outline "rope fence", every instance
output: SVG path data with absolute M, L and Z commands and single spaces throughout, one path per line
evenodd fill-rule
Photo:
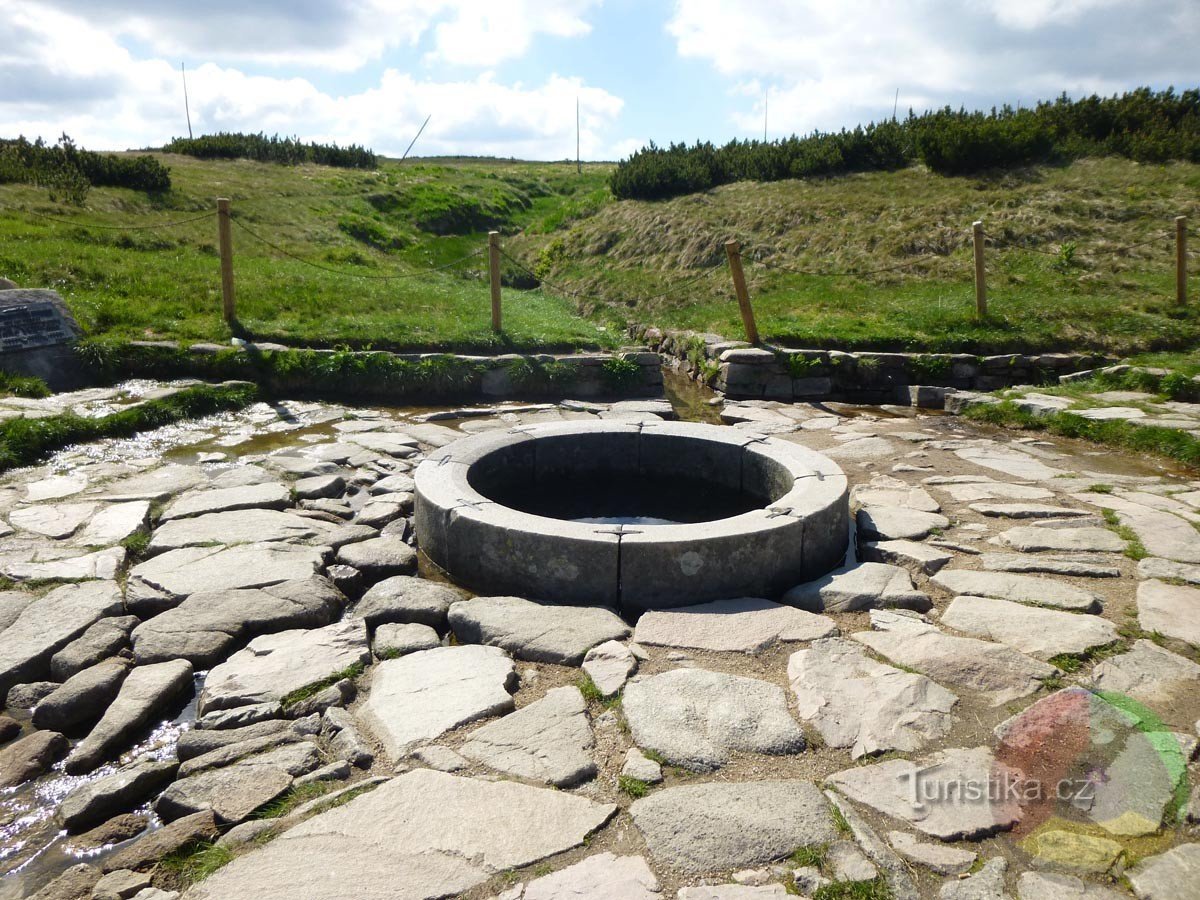
M 499 232 L 489 232 L 487 245 L 445 263 L 392 273 L 357 272 L 309 260 L 268 239 L 232 213 L 230 199 L 217 199 L 217 210 L 178 220 L 140 225 L 115 225 L 81 221 L 24 209 L 28 215 L 57 224 L 110 231 L 152 231 L 179 227 L 217 218 L 220 249 L 223 310 L 225 319 L 231 325 L 236 322 L 232 234 L 234 227 L 277 254 L 328 275 L 386 282 L 417 278 L 444 272 L 487 254 L 488 276 L 491 291 L 493 331 L 502 331 L 501 258 L 532 278 L 540 289 L 573 301 L 585 301 L 607 305 L 614 300 L 547 280 L 501 246 Z M 774 262 L 760 254 L 744 257 L 738 241 L 726 241 L 727 260 L 748 341 L 759 344 L 757 327 L 743 268 L 744 261 L 765 270 L 806 278 L 867 280 L 883 274 L 914 268 L 928 261 L 943 258 L 946 254 L 927 252 L 898 263 L 868 269 L 815 271 Z M 1035 253 L 1061 261 L 1080 249 L 1073 241 L 1061 241 L 1058 250 L 1047 249 L 986 231 L 981 220 L 971 225 L 977 317 L 987 316 L 986 248 Z M 1173 239 L 1175 246 L 1176 302 L 1181 306 L 1187 303 L 1188 260 L 1200 255 L 1187 247 L 1189 234 L 1197 235 L 1189 226 L 1185 215 L 1174 218 L 1175 229 L 1154 233 L 1150 238 L 1126 245 L 1093 249 L 1114 256 Z M 723 267 L 715 264 L 651 296 L 624 295 L 622 303 L 647 307 L 680 293 L 713 276 Z

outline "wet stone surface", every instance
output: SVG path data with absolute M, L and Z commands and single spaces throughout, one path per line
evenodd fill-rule
M 363 409 L 288 400 L 71 449 L 0 480 L 0 647 L 0 898 L 123 896 L 148 884 L 168 897 L 444 897 L 779 897 L 838 881 L 879 881 L 895 897 L 1191 897 L 1200 878 L 1194 793 L 1200 703 L 1200 482 L 1187 474 L 1065 440 L 1045 441 L 905 409 L 744 402 L 712 407 L 696 395 L 678 411 L 829 454 L 845 469 L 853 492 L 851 550 L 835 572 L 774 597 L 732 597 L 623 620 L 613 612 L 465 592 L 420 555 L 411 521 L 414 467 L 459 435 L 543 423 L 611 418 L 649 422 L 676 415 L 670 402 L 506 404 L 468 409 Z M 0 406 L 12 414 L 103 414 L 175 388 L 141 382 Z M 219 837 L 233 859 L 195 884 L 164 856 Z

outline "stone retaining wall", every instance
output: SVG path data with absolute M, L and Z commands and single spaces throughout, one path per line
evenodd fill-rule
M 640 349 L 603 353 L 559 355 L 543 354 L 511 354 L 484 356 L 441 353 L 394 353 L 296 349 L 269 343 L 233 346 L 202 343 L 184 347 L 175 342 L 132 342 L 119 348 L 119 358 L 105 365 L 109 377 L 199 377 L 246 378 L 273 392 L 296 394 L 341 394 L 387 401 L 535 398 L 540 399 L 650 397 L 662 396 L 662 359 L 658 353 Z M 422 363 L 438 369 L 434 377 L 418 371 Z
M 1009 354 L 986 356 L 964 354 L 857 352 L 755 347 L 743 341 L 730 341 L 714 334 L 636 327 L 630 330 L 634 337 L 659 352 L 689 374 L 732 399 L 764 399 L 786 401 L 810 401 L 831 400 L 877 404 L 886 403 L 941 408 L 948 390 L 990 391 L 1022 384 L 1055 383 L 1061 375 L 1108 364 L 1114 361 L 1096 354 Z

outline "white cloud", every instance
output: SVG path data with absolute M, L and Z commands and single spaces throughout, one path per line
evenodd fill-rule
M 255 3 L 244 0 L 80 0 L 10 0 L 16 8 L 40 14 L 52 10 L 77 16 L 110 36 L 136 39 L 154 53 L 170 59 L 189 58 L 236 64 L 301 65 L 352 72 L 392 50 L 415 47 L 425 34 L 432 34 L 434 47 L 428 60 L 482 68 L 523 55 L 537 35 L 565 38 L 586 34 L 590 28 L 585 16 L 600 0 L 261 0 Z
M 418 154 L 480 154 L 558 160 L 575 155 L 575 97 L 582 101 L 582 152 L 589 158 L 607 155 L 610 128 L 621 112 L 623 100 L 602 89 L 585 85 L 578 79 L 551 75 L 539 84 L 500 84 L 488 73 L 456 80 L 436 81 L 388 68 L 375 85 L 342 96 L 324 92 L 306 78 L 251 75 L 236 68 L 209 63 L 188 72 L 192 120 L 195 132 L 246 131 L 293 134 L 313 140 L 359 143 L 386 154 L 401 154 L 427 114 L 433 117 L 414 152 Z M 26 5 L 10 15 L 0 14 L 0 47 L 0 86 L 0 103 L 0 118 L 6 134 L 53 138 L 65 131 L 88 148 L 109 149 L 158 145 L 186 130 L 178 69 L 164 59 L 138 60 L 114 38 L 77 17 L 53 11 L 33 15 Z
M 931 0 L 902 4 L 879 0 L 744 0 L 736 6 L 717 0 L 677 0 L 667 27 L 681 56 L 704 60 L 735 80 L 756 100 L 733 120 L 745 134 L 762 133 L 762 86 L 770 85 L 770 117 L 772 134 L 837 128 L 891 115 L 896 89 L 900 90 L 900 113 L 947 105 L 974 108 L 1052 98 L 1060 93 L 1110 93 L 1143 84 L 1191 86 L 1196 77 L 1195 48 L 1200 37 L 1200 4 L 1193 0 L 986 0 L 970 4 L 955 0 Z

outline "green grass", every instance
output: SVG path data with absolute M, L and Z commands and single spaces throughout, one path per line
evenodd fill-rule
M 802 846 L 795 849 L 788 859 L 789 865 L 796 868 L 809 867 L 820 869 L 825 868 L 828 849 L 827 845 L 817 845 L 815 846 Z
M 651 788 L 649 783 L 639 779 L 630 776 L 620 775 L 618 778 L 618 788 L 624 793 L 634 799 L 638 799 L 647 795 Z
M 19 418 L 0 422 L 0 471 L 37 462 L 49 454 L 72 444 L 112 437 L 126 437 L 184 419 L 195 418 L 221 411 L 241 408 L 255 401 L 258 389 L 251 385 L 196 385 L 168 397 L 153 400 L 98 418 L 88 418 L 69 413 L 35 419 Z
M 1175 308 L 1170 239 L 1123 253 L 1118 249 L 1170 228 L 1175 214 L 1200 219 L 1200 164 L 1140 165 L 1122 159 L 1096 159 L 975 178 L 936 177 L 921 168 L 768 184 L 741 183 L 663 202 L 613 201 L 606 183 L 612 166 L 527 163 L 487 160 L 385 161 L 373 172 L 159 155 L 172 168 L 173 189 L 162 197 L 95 187 L 82 211 L 51 203 L 42 188 L 0 184 L 0 270 L 21 284 L 59 289 L 91 336 L 227 342 L 231 334 L 221 318 L 215 217 L 169 229 L 144 231 L 121 228 L 182 220 L 212 210 L 216 195 L 231 197 L 236 220 L 302 260 L 357 275 L 415 274 L 392 282 L 323 272 L 281 254 L 234 227 L 239 324 L 247 336 L 301 346 L 501 352 L 614 346 L 632 321 L 740 336 L 741 323 L 724 259 L 723 241 L 740 239 L 760 331 L 767 340 L 824 348 L 991 352 L 1089 348 L 1120 354 L 1180 354 L 1200 341 L 1200 304 Z M 483 249 L 489 227 L 503 232 L 504 277 L 504 334 L 492 334 L 484 255 L 435 275 L 419 271 Z M 988 248 L 990 316 L 975 320 L 969 231 L 975 218 L 1018 249 Z M 853 271 L 914 263 L 911 267 L 872 277 L 812 277 L 762 267 L 759 256 L 776 265 L 816 271 Z M 106 231 L 37 219 L 32 212 L 114 227 Z M 526 267 L 545 279 L 542 289 L 522 289 L 535 284 Z M 1190 352 L 1186 364 L 1200 372 L 1200 355 Z M 1066 245 L 1075 245 L 1069 267 L 1061 263 Z
M 796 346 L 851 349 L 1015 352 L 1030 349 L 1096 349 L 1118 354 L 1189 348 L 1200 334 L 1200 306 L 1174 307 L 1172 239 L 1122 253 L 1119 249 L 1171 229 L 1174 215 L 1199 213 L 1200 165 L 1142 166 L 1118 159 L 1096 159 L 977 178 L 940 178 L 920 169 L 758 185 L 746 182 L 659 203 L 615 202 L 554 236 L 524 235 L 518 242 L 527 263 L 555 239 L 564 247 L 546 278 L 603 299 L 596 307 L 663 327 L 688 328 L 740 338 L 743 329 L 724 260 L 723 240 L 740 239 L 759 329 L 765 338 Z M 981 217 L 988 231 L 1019 247 L 987 249 L 989 317 L 981 322 L 974 318 L 970 224 Z M 912 267 L 868 278 L 812 277 L 765 268 L 752 261 L 761 256 L 774 265 L 811 271 L 856 271 L 913 263 Z M 712 276 L 674 295 L 648 304 L 629 304 L 633 298 L 654 296 L 708 270 Z M 1059 265 L 1060 250 L 1067 242 L 1077 245 L 1070 268 Z
M 314 696 L 323 690 L 345 679 L 357 679 L 365 670 L 365 665 L 359 661 L 342 670 L 334 673 L 320 680 L 292 691 L 283 697 L 280 702 L 285 710 L 297 704 Z
M 340 272 L 368 276 L 407 274 L 401 281 L 324 272 L 270 249 L 240 227 L 233 228 L 238 321 L 245 336 L 297 345 L 328 347 L 343 344 L 398 350 L 437 349 L 498 352 L 611 346 L 617 337 L 580 316 L 570 301 L 538 292 L 504 291 L 504 334 L 492 333 L 485 254 L 437 274 L 414 274 L 484 248 L 488 226 L 516 233 L 603 187 L 610 166 L 587 166 L 581 178 L 566 164 L 458 163 L 384 163 L 376 173 L 309 165 L 289 167 L 246 161 L 207 161 L 157 153 L 172 169 L 173 189 L 161 198 L 109 187 L 92 189 L 85 211 L 51 203 L 43 190 L 26 185 L 0 185 L 0 270 L 21 285 L 52 287 L 61 292 L 89 335 L 125 339 L 166 338 L 228 342 L 231 333 L 222 320 L 214 197 L 231 197 L 235 220 L 294 256 Z M 214 218 L 162 230 L 123 230 L 119 228 L 180 221 L 210 210 Z M 112 227 L 104 230 L 37 219 L 28 211 Z
M 830 810 L 835 828 L 840 834 L 847 837 L 852 835 L 852 830 L 845 816 L 840 809 L 835 806 L 831 806 Z
M 893 895 L 884 877 L 879 876 L 870 881 L 856 882 L 837 882 L 821 887 L 812 895 L 814 900 L 891 900 Z
M 234 856 L 230 849 L 205 841 L 190 844 L 162 858 L 157 864 L 160 871 L 164 872 L 173 883 L 185 887 L 205 879 L 231 861 Z
M 1007 400 L 998 403 L 968 407 L 964 414 L 969 419 L 1006 427 L 1033 430 L 1041 430 L 1065 437 L 1082 440 L 1139 454 L 1150 454 L 1173 460 L 1193 468 L 1200 468 L 1200 440 L 1181 430 L 1136 424 L 1122 420 L 1091 420 L 1069 412 L 1058 412 L 1034 414 L 1018 408 L 1012 401 Z M 1131 555 L 1137 549 L 1131 547 Z
M 17 375 L 0 369 L 0 397 L 9 396 L 31 398 L 41 398 L 50 396 L 51 392 L 48 386 L 41 378 Z
M 1121 640 L 1110 644 L 1098 647 L 1094 647 L 1079 653 L 1064 653 L 1053 656 L 1046 661 L 1063 672 L 1069 674 L 1076 673 L 1088 664 L 1097 662 L 1128 650 L 1128 645 Z

